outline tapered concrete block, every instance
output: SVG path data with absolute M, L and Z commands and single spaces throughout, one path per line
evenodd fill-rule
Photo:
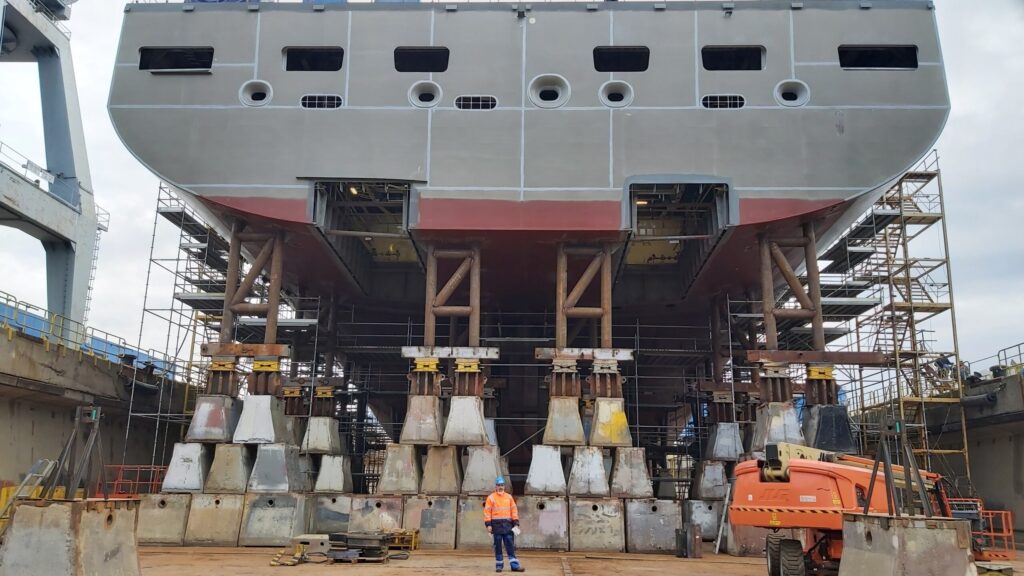
M 574 552 L 579 551 L 625 552 L 625 514 L 622 500 L 605 498 L 570 498 L 569 508 L 570 512 L 570 536 L 569 540 L 570 550 Z
M 307 492 L 310 488 L 310 479 L 303 473 L 298 446 L 293 445 L 281 444 L 260 444 L 257 450 L 257 455 L 247 487 L 248 492 L 265 493 Z
M 682 508 L 679 502 L 671 500 L 639 499 L 625 500 L 626 510 L 626 519 L 627 553 L 674 553 L 676 530 L 682 529 Z
M 448 445 L 482 446 L 490 443 L 488 437 L 485 423 L 482 398 L 474 396 L 452 396 L 450 404 L 450 408 L 443 438 L 443 444 Z
M 349 527 L 352 508 L 352 496 L 344 494 L 320 494 L 315 497 L 315 503 L 311 521 L 311 529 L 314 533 L 325 534 L 349 531 Z
M 405 498 L 403 516 L 403 529 L 407 530 L 418 529 L 420 547 L 424 549 L 432 549 L 453 550 L 456 545 L 456 533 L 458 510 L 458 496 L 410 496 Z
M 139 545 L 164 545 L 179 546 L 183 545 L 192 494 L 142 494 L 140 497 L 138 519 L 136 529 L 136 538 Z
M 321 493 L 351 493 L 353 489 L 350 458 L 346 456 L 334 455 L 324 455 L 321 459 L 319 471 L 317 475 L 314 492 Z
M 197 492 L 202 491 L 211 466 L 210 451 L 207 444 L 193 443 L 175 443 L 171 459 L 164 477 L 161 490 L 168 493 Z
M 375 532 L 399 529 L 402 527 L 404 498 L 400 496 L 353 495 L 351 513 L 349 524 L 349 532 Z
M 726 497 L 728 482 L 725 466 L 723 462 L 705 460 L 700 462 L 695 470 L 695 475 L 693 483 L 693 495 L 696 499 L 705 500 L 721 500 Z
M 568 483 L 568 492 L 570 496 L 595 496 L 606 497 L 611 493 L 604 463 L 603 449 L 596 447 L 574 447 L 573 460 Z
M 462 485 L 462 494 L 471 495 L 489 495 L 494 489 L 496 478 L 503 473 L 501 458 L 497 446 L 471 446 L 467 448 L 468 458 Z
M 818 449 L 849 454 L 857 454 L 858 448 L 852 429 L 847 407 L 840 405 L 816 405 L 804 408 L 803 417 L 803 432 L 807 445 Z
M 307 505 L 307 495 L 292 493 L 282 494 L 246 494 L 238 544 L 242 546 L 285 546 L 290 544 L 293 537 L 307 533 L 309 527 L 310 509 Z
M 707 448 L 707 458 L 711 460 L 737 462 L 743 452 L 743 447 L 739 424 L 732 422 L 718 423 L 711 426 Z
M 236 444 L 218 444 L 216 446 L 212 465 L 203 491 L 206 493 L 237 494 L 245 492 L 253 470 L 252 449 L 246 445 Z
M 559 446 L 535 445 L 532 448 L 532 456 L 525 489 L 526 495 L 546 495 L 565 496 L 567 492 L 567 484 L 561 457 L 561 450 Z
M 632 446 L 632 439 L 625 410 L 624 399 L 620 398 L 597 398 L 595 402 L 590 434 L 589 445 L 603 447 L 627 447 Z
M 421 476 L 420 462 L 415 445 L 395 444 L 387 445 L 384 467 L 376 488 L 376 494 L 385 495 L 413 495 L 419 493 Z
M 337 420 L 330 417 L 309 417 L 301 445 L 301 452 L 308 454 L 326 454 L 334 455 L 342 453 L 342 444 Z M 290 420 L 297 420 L 295 417 Z
M 476 496 L 460 496 L 458 504 L 457 535 L 457 548 L 461 550 L 468 549 L 492 549 L 492 536 L 487 533 L 483 517 L 483 509 L 486 497 Z
M 726 543 L 726 551 L 729 555 L 739 557 L 764 557 L 766 546 L 766 539 L 771 529 L 749 526 L 734 525 L 726 520 L 726 526 L 722 529 Z M 858 571 L 857 574 L 869 574 L 874 576 L 878 573 L 871 571 Z M 717 533 L 714 537 L 704 539 L 713 540 L 717 537 Z M 845 541 L 844 543 L 844 559 L 846 556 Z M 940 572 L 929 572 L 929 574 L 937 574 Z
M 456 495 L 460 493 L 462 481 L 462 476 L 459 461 L 458 448 L 454 446 L 432 446 L 427 449 L 426 461 L 421 484 L 421 493 L 428 495 Z
M 242 404 L 236 399 L 228 396 L 214 395 L 201 395 L 196 398 L 196 403 L 185 440 L 189 442 L 230 443 L 232 439 L 241 414 Z
M 491 445 L 498 446 L 498 443 L 496 429 L 495 420 L 491 418 L 485 418 L 485 427 L 488 439 L 488 443 Z
M 543 437 L 543 444 L 550 445 L 581 446 L 586 444 L 582 420 L 580 414 L 578 397 L 550 397 L 549 402 L 547 422 Z
M 563 496 L 522 496 L 516 498 L 520 519 L 521 533 L 516 539 L 516 545 L 517 549 L 534 550 L 549 550 L 556 551 L 569 549 L 569 530 L 568 499 Z
M 644 448 L 614 448 L 614 462 L 612 470 L 611 489 L 611 496 L 625 498 L 654 498 L 653 486 L 647 467 Z
M 805 441 L 795 408 L 791 402 L 773 402 L 757 408 L 753 439 L 750 451 L 757 453 L 763 453 L 766 445 L 784 442 L 795 444 L 804 445 Z
M 407 410 L 400 438 L 400 444 L 431 445 L 437 445 L 441 444 L 443 433 L 443 421 L 440 398 L 432 395 L 414 395 L 408 397 Z
M 714 540 L 717 536 L 722 515 L 724 502 L 720 500 L 716 501 L 688 500 L 684 502 L 684 521 L 699 527 L 702 539 L 706 541 Z
M 191 503 L 185 537 L 185 546 L 237 546 L 238 538 L 244 505 L 244 495 L 210 494 L 194 494 Z
M 233 443 L 240 444 L 260 444 L 283 443 L 294 444 L 296 435 L 294 430 L 290 431 L 285 420 L 283 400 L 275 397 L 266 395 L 251 395 L 244 397 L 242 412 L 233 436 Z

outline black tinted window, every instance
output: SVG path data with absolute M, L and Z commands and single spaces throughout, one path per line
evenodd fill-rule
M 302 48 L 285 48 L 286 62 L 285 66 L 287 71 L 339 71 L 343 66 L 344 50 L 340 47 L 304 47 Z
M 139 69 L 155 71 L 166 70 L 209 70 L 212 66 L 214 50 L 212 47 L 171 47 L 167 48 L 143 47 L 140 51 L 140 60 Z
M 764 69 L 764 59 L 765 49 L 760 46 L 704 46 L 702 50 L 703 67 L 707 70 L 714 71 L 739 70 L 743 71 L 760 70 Z
M 901 69 L 918 69 L 917 46 L 840 46 L 838 50 L 841 68 L 878 68 Z
M 394 52 L 395 69 L 399 72 L 445 72 L 448 68 L 450 50 L 445 47 L 397 47 Z
M 603 46 L 594 48 L 593 52 L 594 64 L 595 69 L 600 72 L 640 72 L 648 70 L 650 55 L 650 49 L 645 46 Z

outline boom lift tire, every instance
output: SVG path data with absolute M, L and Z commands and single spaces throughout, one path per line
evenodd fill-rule
M 769 533 L 766 538 L 766 553 L 768 572 L 768 576 L 781 576 L 780 559 L 780 549 L 782 538 L 780 534 L 776 533 Z
M 781 576 L 806 576 L 806 570 L 805 557 L 803 547 L 800 541 L 791 539 L 781 540 L 780 547 L 780 560 Z

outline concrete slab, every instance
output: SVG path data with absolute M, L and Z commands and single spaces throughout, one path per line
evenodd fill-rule
M 413 395 L 408 397 L 407 410 L 400 437 L 400 444 L 431 445 L 440 445 L 443 434 L 443 419 L 441 405 L 441 400 L 438 396 L 428 395 Z
M 192 418 L 185 438 L 186 442 L 231 443 L 241 413 L 242 407 L 241 402 L 232 397 L 219 395 L 201 395 L 196 398 L 196 402 Z
M 300 447 L 302 452 L 308 454 L 342 454 L 342 443 L 337 420 L 331 417 L 314 417 L 308 419 Z
M 724 462 L 702 460 L 694 470 L 693 491 L 693 497 L 702 500 L 721 500 L 725 498 L 728 487 L 728 481 Z
M 192 498 L 185 535 L 185 546 L 237 546 L 238 538 L 244 505 L 244 495 L 210 494 L 196 494 Z
M 351 493 L 353 489 L 351 473 L 351 462 L 349 456 L 337 455 L 325 455 L 321 457 L 319 470 L 315 483 L 314 492 L 321 493 Z
M 136 538 L 139 545 L 164 545 L 181 546 L 184 542 L 185 533 L 192 494 L 144 494 L 140 496 L 138 519 L 136 527 Z
M 766 444 L 784 442 L 803 445 L 805 441 L 795 408 L 791 402 L 782 403 L 778 402 L 773 402 L 766 405 L 759 406 L 757 410 L 753 438 L 750 450 L 756 453 L 763 453 Z
M 698 526 L 703 540 L 708 541 L 714 540 L 717 536 L 722 515 L 723 507 L 723 501 L 714 501 L 688 500 L 683 503 L 684 509 L 684 521 Z
M 281 443 L 295 444 L 296 435 L 294 430 L 289 431 L 285 420 L 283 400 L 275 397 L 266 395 L 251 395 L 244 397 L 242 412 L 233 436 L 232 442 L 238 444 L 258 444 Z
M 589 444 L 593 446 L 606 447 L 627 447 L 632 446 L 632 439 L 626 414 L 624 408 L 624 398 L 597 398 L 595 401 L 590 432 Z
M 567 492 L 567 485 L 561 455 L 561 450 L 560 446 L 538 445 L 532 445 L 532 456 L 524 493 L 528 495 L 546 495 L 565 496 Z
M 352 504 L 352 496 L 344 494 L 321 494 L 315 496 L 314 507 L 312 513 L 310 530 L 315 533 L 323 534 L 337 532 L 348 532 L 349 528 Z
M 272 493 L 305 492 L 310 490 L 310 482 L 308 476 L 303 473 L 298 446 L 286 444 L 259 444 L 257 451 L 257 455 L 247 487 L 247 492 L 262 493 Z
M 682 506 L 678 501 L 649 499 L 630 499 L 625 501 L 626 511 L 626 521 L 627 553 L 674 553 L 676 548 L 675 535 L 677 530 L 682 529 Z
M 403 513 L 403 497 L 397 496 L 352 495 L 351 514 L 349 524 L 349 530 L 353 532 L 374 532 L 384 530 L 398 529 L 402 527 Z
M 586 444 L 581 416 L 580 417 L 579 397 L 551 397 L 549 401 L 547 422 L 543 437 L 543 444 L 550 445 L 582 446 Z
M 930 518 L 905 518 L 889 519 L 884 517 L 846 514 L 843 523 L 843 559 L 839 571 L 839 576 L 857 576 L 867 574 L 874 576 L 928 576 L 941 574 L 945 576 L 975 576 L 978 572 L 972 558 L 970 525 L 968 521 Z
M 467 448 L 468 456 L 462 487 L 462 493 L 468 495 L 489 495 L 493 490 L 497 476 L 502 475 L 503 471 L 499 450 L 496 446 L 485 445 L 487 446 L 471 446 Z
M 384 467 L 376 488 L 376 494 L 385 495 L 414 495 L 419 493 L 421 476 L 420 463 L 416 445 L 400 444 L 389 444 L 386 448 Z
M 424 549 L 441 549 L 450 550 L 455 549 L 456 544 L 458 508 L 458 496 L 410 496 L 405 498 L 403 517 L 403 530 L 418 529 L 420 546 Z
M 454 446 L 432 446 L 427 449 L 426 461 L 421 484 L 421 492 L 426 495 L 457 495 L 461 491 L 462 477 L 459 461 L 458 448 Z
M 286 494 L 246 494 L 238 543 L 241 546 L 285 546 L 291 543 L 292 538 L 308 532 L 310 516 L 310 509 L 308 505 L 308 498 L 305 494 L 290 493 Z
M 458 504 L 456 547 L 461 550 L 466 549 L 492 549 L 492 537 L 486 530 L 483 517 L 483 508 L 486 497 L 470 496 L 460 496 Z
M 485 427 L 487 434 L 489 444 L 494 446 L 498 445 L 497 437 L 495 420 L 491 418 L 485 418 Z
M 629 498 L 654 498 L 653 485 L 648 471 L 644 448 L 623 447 L 614 449 L 614 461 L 610 488 L 612 497 Z
M 253 448 L 240 444 L 217 444 L 215 450 L 212 464 L 203 491 L 207 493 L 221 493 L 234 494 L 245 493 L 253 468 Z
M 807 407 L 803 412 L 803 433 L 808 446 L 827 451 L 851 454 L 858 453 L 858 447 L 853 432 L 847 407 L 839 405 L 816 405 Z
M 569 530 L 568 499 L 564 497 L 548 496 L 521 496 L 516 498 L 520 519 L 521 533 L 516 539 L 516 548 L 527 550 L 559 550 L 564 551 L 569 549 Z
M 210 451 L 207 444 L 193 443 L 176 443 L 162 484 L 161 491 L 169 493 L 196 492 L 202 491 L 211 466 Z
M 137 502 L 125 500 L 110 501 L 59 501 L 19 503 L 13 508 L 11 522 L 0 548 L 0 574 L 7 576 L 136 576 L 141 574 L 135 535 Z
M 483 399 L 475 396 L 452 396 L 450 402 L 450 408 L 443 438 L 443 444 L 450 445 L 482 446 L 490 443 L 487 434 L 486 426 L 484 420 Z
M 713 424 L 710 428 L 707 449 L 707 458 L 712 460 L 733 462 L 738 461 L 743 452 L 743 444 L 739 424 L 734 422 Z
M 588 496 L 603 497 L 611 494 L 604 462 L 603 450 L 598 447 L 575 447 L 573 453 L 573 460 L 568 483 L 568 492 L 570 496 Z
M 570 498 L 569 503 L 569 542 L 570 550 L 574 552 L 581 551 L 625 552 L 625 518 L 623 502 L 619 499 L 603 498 Z

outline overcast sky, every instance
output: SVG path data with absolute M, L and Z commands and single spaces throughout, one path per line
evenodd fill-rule
M 976 360 L 1024 340 L 1024 199 L 1020 189 L 1024 131 L 1024 62 L 1018 47 L 1024 32 L 1024 0 L 935 0 L 952 98 L 952 114 L 938 145 L 942 161 L 961 350 L 964 359 Z M 103 236 L 89 324 L 136 342 L 142 313 L 157 194 L 158 180 L 131 157 L 114 134 L 105 108 L 124 3 L 113 0 L 84 0 L 74 5 L 72 22 L 74 59 L 93 182 L 98 203 L 111 213 L 111 230 Z M 5 64 L 0 67 L 0 140 L 43 165 L 45 161 L 35 65 Z M 37 241 L 13 229 L 0 227 L 0 290 L 45 307 L 44 251 Z M 150 282 L 150 306 L 167 307 L 171 296 L 170 277 L 156 274 Z M 162 329 L 147 317 L 146 346 L 163 349 Z M 175 243 L 170 229 L 162 227 L 157 254 L 172 256 Z

